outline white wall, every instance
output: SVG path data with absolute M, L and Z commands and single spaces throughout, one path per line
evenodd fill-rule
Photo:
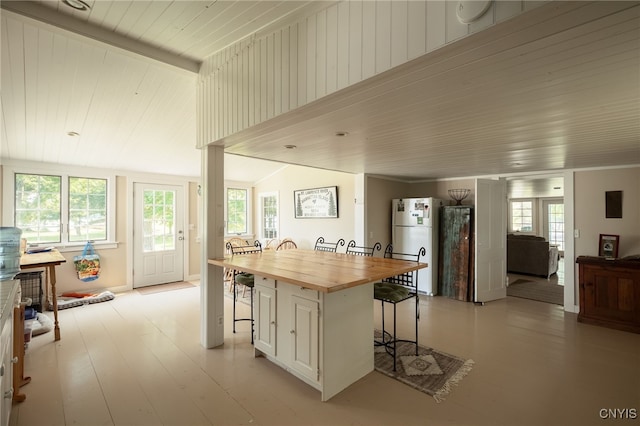
M 207 58 L 200 69 L 198 84 L 198 147 L 203 146 L 294 109 L 402 64 L 544 3 L 528 1 L 495 1 L 481 18 L 470 24 L 461 24 L 456 15 L 457 2 L 426 0 L 352 0 L 340 2 L 284 28 L 261 35 L 255 35 Z
M 82 248 L 59 247 L 67 262 L 56 267 L 57 293 L 70 292 L 86 292 L 97 293 L 105 290 L 122 291 L 132 289 L 132 282 L 129 277 L 133 266 L 129 248 L 133 245 L 129 238 L 133 224 L 133 208 L 128 202 L 131 198 L 127 189 L 130 181 L 143 181 L 184 185 L 188 183 L 189 193 L 184 195 L 187 213 L 185 217 L 185 233 L 186 237 L 184 275 L 184 279 L 196 279 L 200 273 L 200 244 L 197 240 L 197 183 L 195 178 L 137 173 L 109 170 L 104 170 L 105 174 L 115 174 L 116 194 L 115 245 L 111 244 L 106 248 L 99 243 L 93 244 L 101 259 L 101 274 L 98 280 L 86 283 L 78 280 L 73 263 L 73 257 L 81 253 Z M 28 167 L 30 172 L 47 174 L 54 173 L 62 166 L 58 164 L 13 161 L 8 164 L 13 167 Z M 8 169 L 6 163 L 1 170 L 2 179 L 0 183 L 9 188 L 13 185 L 13 176 L 4 176 Z M 13 226 L 11 211 L 2 211 L 2 226 Z M 14 192 L 5 188 L 2 194 L 2 206 L 13 204 L 8 202 Z M 63 166 L 81 176 L 86 169 L 74 166 Z M 195 225 L 194 230 L 187 230 L 190 223 Z M 90 171 L 101 172 L 94 168 Z
M 280 239 L 290 237 L 296 242 L 299 248 L 306 249 L 312 249 L 316 239 L 321 236 L 327 241 L 333 242 L 340 238 L 344 238 L 347 242 L 355 236 L 354 224 L 355 216 L 355 183 L 356 175 L 291 165 L 279 172 L 261 181 L 254 186 L 254 204 L 256 213 L 259 206 L 258 198 L 260 193 L 271 192 L 278 192 L 279 199 L 280 225 Z M 294 219 L 294 203 L 293 190 L 317 188 L 326 186 L 338 186 L 338 201 L 339 217 L 331 219 Z M 254 228 L 258 233 L 259 225 L 256 221 Z M 255 214 L 254 220 L 259 221 L 259 214 Z
M 620 235 L 619 257 L 635 254 L 640 254 L 640 167 L 628 168 L 584 171 L 575 172 L 575 226 L 580 232 L 580 237 L 575 240 L 575 250 L 576 256 L 586 255 L 591 256 L 598 256 L 598 250 L 599 234 L 606 234 Z M 605 214 L 605 191 L 623 191 L 623 206 L 622 219 L 606 219 Z

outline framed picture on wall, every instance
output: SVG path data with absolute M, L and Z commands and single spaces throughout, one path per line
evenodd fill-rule
M 618 258 L 619 239 L 619 235 L 600 234 L 599 239 L 599 256 L 603 256 L 607 258 Z
M 338 218 L 338 201 L 337 186 L 318 188 L 300 190 L 295 190 L 294 193 L 295 218 Z

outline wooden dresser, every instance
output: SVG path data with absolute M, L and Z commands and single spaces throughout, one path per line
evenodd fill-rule
M 607 260 L 601 257 L 580 256 L 576 259 L 579 267 L 580 310 L 577 321 L 633 332 L 640 333 L 640 261 L 634 260 Z

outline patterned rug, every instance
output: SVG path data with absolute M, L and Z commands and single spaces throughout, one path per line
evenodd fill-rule
M 518 279 L 507 286 L 507 295 L 510 296 L 534 300 L 559 305 L 564 305 L 564 286 L 545 282 L 539 282 L 522 279 Z
M 418 356 L 415 355 L 415 345 L 405 342 L 398 342 L 397 369 L 393 372 L 393 357 L 387 353 L 382 345 L 375 348 L 375 369 L 380 372 L 427 394 L 432 396 L 437 402 L 441 402 L 450 391 L 452 386 L 456 386 L 471 370 L 474 364 L 474 360 L 467 360 L 427 347 L 419 346 Z M 380 332 L 376 330 L 375 337 L 379 340 Z

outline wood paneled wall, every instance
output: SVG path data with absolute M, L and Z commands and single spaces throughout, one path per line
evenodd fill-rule
M 262 35 L 256 34 L 208 58 L 201 67 L 198 84 L 198 146 L 201 147 L 378 74 L 537 6 L 543 2 L 507 1 L 495 1 L 486 14 L 471 24 L 461 24 L 456 17 L 457 1 L 374 0 L 361 1 L 353 0 L 340 2 L 307 18 L 279 30 Z

